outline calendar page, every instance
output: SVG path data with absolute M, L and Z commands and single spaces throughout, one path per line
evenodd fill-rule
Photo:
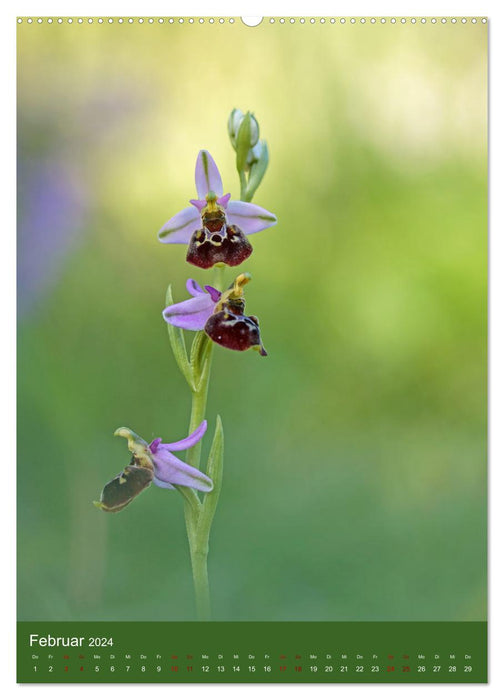
M 487 17 L 378 16 L 173 17 L 125 16 L 25 16 L 17 18 L 18 134 L 18 606 L 17 655 L 18 683 L 487 683 L 486 496 L 487 354 Z

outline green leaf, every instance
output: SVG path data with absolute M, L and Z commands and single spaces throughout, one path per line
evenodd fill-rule
M 212 348 L 212 342 L 204 331 L 198 331 L 194 339 L 191 349 L 191 355 L 190 362 L 192 370 L 193 380 L 193 386 L 195 391 L 199 391 L 204 380 L 210 368 L 210 364 Z
M 204 331 L 198 331 L 195 336 L 191 348 L 190 361 L 192 368 L 200 368 L 207 345 L 208 342 L 211 342 L 209 338 Z
M 167 327 L 169 339 L 176 362 L 179 368 L 186 380 L 192 390 L 196 390 L 191 366 L 188 360 L 185 340 L 182 329 L 167 323 Z M 166 306 L 169 306 L 173 304 L 173 299 L 171 286 L 169 284 L 166 295 Z
M 212 491 L 205 494 L 200 517 L 200 525 L 205 532 L 209 533 L 211 525 L 217 505 L 222 484 L 224 445 L 224 439 L 223 428 L 220 416 L 218 414 L 216 422 L 216 426 L 212 444 L 209 455 L 207 465 L 207 473 L 213 481 L 214 486 Z

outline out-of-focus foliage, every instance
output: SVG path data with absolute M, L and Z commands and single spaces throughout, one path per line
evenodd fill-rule
M 187 276 L 208 285 L 211 275 L 186 265 L 184 247 L 159 245 L 156 230 L 194 196 L 193 169 L 198 149 L 207 148 L 219 164 L 225 185 L 235 198 L 240 194 L 225 122 L 233 106 L 254 111 L 270 148 L 270 168 L 254 200 L 278 215 L 278 226 L 250 238 L 256 251 L 244 267 L 255 278 L 247 290 L 247 312 L 259 316 L 268 358 L 216 348 L 207 417 L 212 435 L 217 411 L 222 415 L 226 438 L 224 486 L 212 533 L 209 565 L 216 620 L 468 620 L 485 618 L 486 238 L 486 32 L 485 26 L 269 25 L 247 28 L 238 21 L 233 25 L 20 25 L 19 30 L 19 580 L 19 619 L 149 620 L 194 618 L 193 595 L 180 495 L 153 487 L 118 515 L 105 515 L 92 507 L 102 488 L 130 459 L 123 442 L 112 437 L 117 426 L 128 425 L 143 436 L 173 441 L 187 434 L 190 405 L 187 388 L 171 356 L 162 311 L 166 287 L 172 282 L 175 299 L 184 298 Z

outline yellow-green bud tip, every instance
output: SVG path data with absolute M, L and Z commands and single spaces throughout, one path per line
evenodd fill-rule
M 114 432 L 114 436 L 125 437 L 123 438 L 129 439 L 133 439 L 135 440 L 139 438 L 139 436 L 131 430 L 128 428 L 124 427 L 120 427 Z
M 137 455 L 141 453 L 145 454 L 149 454 L 148 447 L 148 443 L 142 438 L 130 429 L 126 427 L 121 427 L 114 432 L 114 436 L 118 436 L 127 439 L 128 443 L 128 449 L 133 453 Z

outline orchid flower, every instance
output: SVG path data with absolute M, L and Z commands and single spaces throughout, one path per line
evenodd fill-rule
M 230 194 L 223 194 L 223 186 L 221 176 L 213 158 L 206 150 L 201 150 L 196 158 L 195 179 L 198 198 L 190 200 L 191 206 L 184 209 L 168 220 L 158 233 L 159 240 L 163 243 L 176 243 L 189 244 L 186 260 L 199 267 L 207 269 L 218 263 L 235 266 L 240 264 L 252 254 L 252 247 L 246 237 L 274 225 L 278 222 L 275 215 L 256 204 L 230 199 Z
M 174 490 L 176 485 L 190 487 L 206 493 L 213 489 L 212 479 L 205 474 L 174 456 L 171 452 L 189 449 L 201 440 L 207 429 L 207 423 L 205 419 L 194 432 L 184 439 L 171 443 L 163 443 L 161 438 L 157 438 L 149 444 L 139 436 L 128 428 L 119 428 L 114 434 L 128 439 L 128 448 L 132 454 L 132 462 L 104 487 L 99 502 L 95 502 L 96 506 L 107 512 L 119 512 L 152 483 L 161 488 Z
M 261 342 L 258 319 L 254 316 L 248 316 L 244 315 L 245 305 L 245 300 L 243 296 L 243 288 L 251 279 L 250 274 L 245 273 L 238 276 L 228 290 L 222 293 L 210 286 L 205 286 L 205 291 L 192 279 L 187 280 L 186 287 L 192 298 L 169 306 L 163 310 L 163 317 L 167 323 L 187 330 L 198 331 L 204 330 L 207 335 L 215 342 L 229 349 L 243 351 L 252 348 L 258 350 L 262 356 L 267 354 Z

